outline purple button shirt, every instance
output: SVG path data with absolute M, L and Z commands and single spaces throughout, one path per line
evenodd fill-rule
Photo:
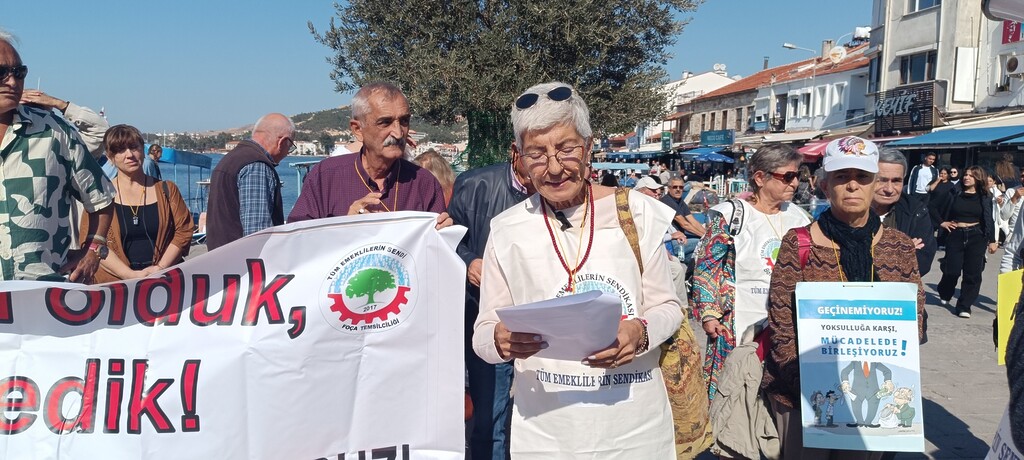
M 371 191 L 383 193 L 381 200 L 391 211 L 405 210 L 440 213 L 446 210 L 442 189 L 438 181 L 429 171 L 403 159 L 399 159 L 393 164 L 385 181 L 385 190 L 381 191 L 362 166 L 362 150 L 357 154 L 351 154 L 327 158 L 313 167 L 306 177 L 299 197 L 288 217 L 288 223 L 320 218 L 348 215 L 351 204 L 365 196 Z M 368 212 L 386 212 L 385 206 L 370 206 Z

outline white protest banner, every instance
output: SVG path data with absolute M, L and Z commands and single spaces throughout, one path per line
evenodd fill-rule
M 984 460 L 1024 460 L 1024 455 L 1016 447 L 1011 435 L 1009 409 L 1007 409 L 998 428 L 991 446 Z
M 435 214 L 404 212 L 326 219 L 279 226 L 247 237 L 146 279 L 90 287 L 31 283 L 31 289 L 12 291 L 13 285 L 0 286 L 0 457 L 7 459 L 393 459 L 462 459 L 464 454 L 464 265 L 453 250 L 465 230 L 460 227 L 435 231 Z
M 797 322 L 802 408 L 803 441 L 806 447 L 878 451 L 923 452 L 925 446 L 922 410 L 917 310 L 918 285 L 911 283 L 882 282 L 876 283 L 842 283 L 800 282 L 796 287 Z

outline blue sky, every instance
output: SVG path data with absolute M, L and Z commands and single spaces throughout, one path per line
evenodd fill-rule
M 0 26 L 18 37 L 18 49 L 31 71 L 25 85 L 94 108 L 104 107 L 111 123 L 130 123 L 147 132 L 222 129 L 250 124 L 264 113 L 279 111 L 290 115 L 345 105 L 351 95 L 335 93 L 325 58 L 329 50 L 313 41 L 306 24 L 310 20 L 322 30 L 335 11 L 330 1 L 257 2 L 181 0 L 177 1 L 13 2 L 4 5 Z M 711 69 L 714 63 L 725 63 L 730 74 L 748 75 L 760 69 L 765 55 L 773 66 L 810 57 L 808 52 L 782 49 L 783 41 L 816 50 L 823 39 L 837 38 L 859 25 L 870 25 L 871 0 L 822 1 L 818 0 L 708 0 L 694 15 L 677 42 L 666 70 L 676 79 L 684 69 L 697 73 Z

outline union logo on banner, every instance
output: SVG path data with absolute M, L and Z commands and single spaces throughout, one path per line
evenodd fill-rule
M 365 245 L 343 257 L 330 272 L 324 283 L 320 299 L 320 310 L 329 324 L 339 331 L 350 333 L 378 332 L 394 328 L 410 315 L 415 304 L 411 273 L 415 272 L 412 268 L 412 261 L 408 251 L 387 243 Z

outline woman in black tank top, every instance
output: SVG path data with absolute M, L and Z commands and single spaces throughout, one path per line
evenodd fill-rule
M 943 274 L 937 288 L 941 303 L 948 308 L 957 284 L 962 274 L 963 280 L 954 312 L 960 317 L 967 318 L 971 317 L 971 307 L 976 300 L 980 289 L 985 262 L 986 245 L 989 253 L 994 253 L 998 246 L 995 223 L 992 213 L 992 199 L 986 186 L 988 174 L 981 168 L 973 165 L 965 171 L 962 179 L 947 207 L 941 227 L 949 232 L 946 242 L 946 252 L 941 268 Z

